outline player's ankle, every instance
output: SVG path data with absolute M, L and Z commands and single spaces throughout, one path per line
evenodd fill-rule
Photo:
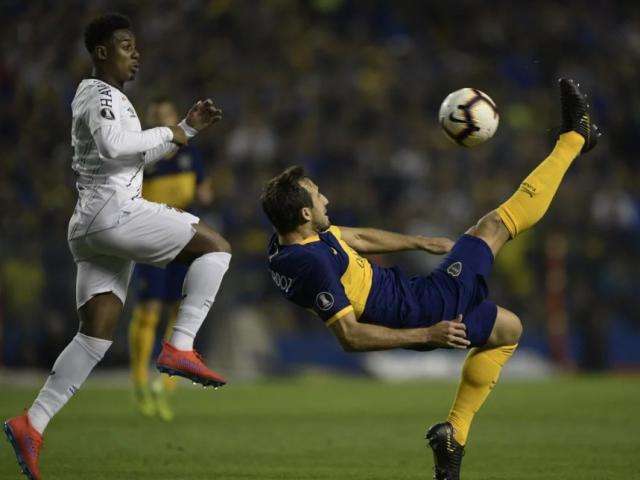
M 51 418 L 41 406 L 35 403 L 26 413 L 29 424 L 42 436 Z
M 189 351 L 193 350 L 194 337 L 182 331 L 174 330 L 170 339 L 169 344 L 173 347 L 178 350 L 185 351 Z
M 581 150 L 585 143 L 585 138 L 579 133 L 575 131 L 571 131 L 560 134 L 558 139 L 558 143 L 571 148 L 576 149 L 579 151 Z

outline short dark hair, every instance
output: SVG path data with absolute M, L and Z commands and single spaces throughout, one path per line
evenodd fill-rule
M 277 231 L 282 234 L 290 233 L 307 221 L 302 216 L 301 209 L 306 207 L 313 208 L 313 201 L 309 192 L 300 185 L 300 181 L 307 178 L 303 167 L 295 165 L 288 168 L 268 182 L 261 196 L 261 202 L 263 210 Z
M 84 38 L 85 46 L 89 53 L 93 54 L 94 49 L 99 45 L 109 40 L 114 31 L 122 29 L 131 29 L 131 23 L 129 18 L 119 13 L 108 13 L 94 19 L 85 27 L 84 34 Z

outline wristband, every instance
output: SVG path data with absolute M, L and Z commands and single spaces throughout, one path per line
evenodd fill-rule
M 196 136 L 198 132 L 198 130 L 194 128 L 187 124 L 186 119 L 184 119 L 177 125 L 180 127 L 184 130 L 186 135 L 188 139 L 190 139 Z

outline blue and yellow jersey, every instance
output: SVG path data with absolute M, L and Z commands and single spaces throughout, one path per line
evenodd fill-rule
M 204 172 L 200 151 L 190 146 L 182 147 L 169 159 L 159 161 L 145 169 L 142 197 L 153 202 L 168 204 L 167 205 L 185 210 L 189 208 L 196 198 L 196 187 L 203 180 Z
M 411 289 L 410 280 L 396 268 L 384 268 L 374 264 L 362 257 L 342 240 L 339 227 L 333 226 L 327 230 L 296 244 L 280 245 L 275 234 L 272 238 L 269 247 L 269 269 L 274 282 L 287 299 L 302 307 L 314 311 L 328 326 L 352 311 L 360 322 L 369 323 L 399 328 L 413 326 L 424 320 L 425 313 Z

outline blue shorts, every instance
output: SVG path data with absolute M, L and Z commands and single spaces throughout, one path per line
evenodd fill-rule
M 423 314 L 428 320 L 428 325 L 432 325 L 442 320 L 453 320 L 461 313 L 467 329 L 467 337 L 473 346 L 483 346 L 487 341 L 493 328 L 497 314 L 497 304 L 487 300 L 489 292 L 486 280 L 490 274 L 494 259 L 489 246 L 480 238 L 464 234 L 455 244 L 452 250 L 438 267 L 426 277 L 413 277 L 410 281 L 415 296 L 421 304 Z
M 170 262 L 165 269 L 143 264 L 137 264 L 135 268 L 135 275 L 137 287 L 137 295 L 139 300 L 159 300 L 165 302 L 173 302 L 182 299 L 182 287 L 188 266 L 177 262 Z

